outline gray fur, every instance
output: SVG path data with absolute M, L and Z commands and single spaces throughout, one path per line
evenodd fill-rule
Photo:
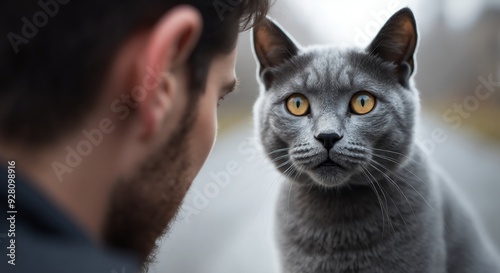
M 479 273 L 500 272 L 499 256 L 452 185 L 415 143 L 415 131 L 419 109 L 419 97 L 411 78 L 415 65 L 413 58 L 417 37 L 415 22 L 411 10 L 403 9 L 392 17 L 368 49 L 340 49 L 329 47 L 316 47 L 302 48 L 271 19 L 254 30 L 254 45 L 259 65 L 259 78 L 262 88 L 254 109 L 257 130 L 263 147 L 277 168 L 287 180 L 281 192 L 277 214 L 279 244 L 284 272 L 424 272 Z M 352 95 L 361 90 L 368 90 L 376 96 L 377 103 L 372 113 L 362 116 L 350 113 L 349 103 Z M 303 93 L 311 103 L 311 114 L 300 117 L 290 115 L 285 106 L 285 100 L 293 93 Z M 329 152 L 315 137 L 319 134 L 334 132 L 343 136 Z M 329 157 L 335 162 L 337 166 L 315 168 Z M 414 24 L 411 34 L 404 22 Z

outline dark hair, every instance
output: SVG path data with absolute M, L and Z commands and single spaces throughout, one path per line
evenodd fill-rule
M 201 12 L 204 26 L 200 40 L 189 60 L 191 72 L 190 84 L 193 94 L 200 93 L 204 88 L 210 62 L 216 55 L 230 52 L 235 46 L 238 32 L 246 30 L 262 20 L 268 11 L 270 5 L 269 0 L 89 0 L 82 1 L 59 0 L 18 0 L 0 2 L 3 23 L 0 27 L 3 37 L 0 48 L 0 140 L 34 146 L 54 140 L 63 133 L 78 126 L 93 106 L 99 97 L 104 78 L 114 56 L 120 45 L 135 31 L 141 28 L 152 26 L 162 15 L 174 6 L 183 5 L 193 6 Z

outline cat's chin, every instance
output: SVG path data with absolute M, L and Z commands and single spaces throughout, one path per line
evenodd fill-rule
M 335 166 L 325 166 L 323 167 L 318 167 L 313 171 L 309 172 L 308 171 L 309 175 L 316 185 L 323 187 L 330 188 L 342 187 L 347 185 L 351 174 L 347 171 Z

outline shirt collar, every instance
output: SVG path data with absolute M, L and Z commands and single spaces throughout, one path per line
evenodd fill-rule
M 77 225 L 71 217 L 64 212 L 37 188 L 35 184 L 19 172 L 19 166 L 16 165 L 15 170 L 15 210 L 20 225 L 24 228 L 31 229 L 36 232 L 40 232 L 49 235 L 63 236 L 68 239 L 91 243 L 91 241 L 87 234 Z M 0 181 L 5 181 L 8 177 L 8 169 L 6 165 L 0 164 Z M 8 194 L 7 189 L 0 190 L 0 198 L 2 204 L 7 204 Z

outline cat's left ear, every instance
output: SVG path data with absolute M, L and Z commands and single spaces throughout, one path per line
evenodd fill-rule
M 414 56 L 417 44 L 418 36 L 415 19 L 412 11 L 408 8 L 403 8 L 391 17 L 378 34 L 367 49 L 370 54 L 380 57 L 384 60 L 392 63 L 397 66 L 397 70 L 396 70 L 399 81 L 403 86 L 408 86 L 409 80 L 415 69 L 415 63 Z

